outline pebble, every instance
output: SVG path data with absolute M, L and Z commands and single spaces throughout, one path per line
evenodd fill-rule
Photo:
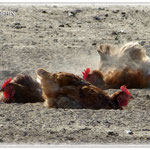
M 62 25 L 59 25 L 59 27 L 64 27 L 63 23 Z
M 96 43 L 92 43 L 92 45 L 96 45 Z
M 108 17 L 110 15 L 106 14 L 105 13 L 105 17 Z
M 120 12 L 118 11 L 120 10 L 114 10 L 111 12 L 116 13 Z
M 125 130 L 126 134 L 133 135 L 133 132 L 130 130 Z
M 82 10 L 78 9 L 76 9 L 76 10 L 68 12 L 68 16 L 72 16 L 75 17 L 76 14 L 82 12 Z
M 57 43 L 58 41 L 58 39 L 54 39 L 53 41 Z
M 97 16 L 94 16 L 93 19 L 97 20 L 101 20 L 101 18 Z
M 118 133 L 111 131 L 110 132 L 109 130 L 108 135 L 113 136 L 118 136 Z
M 123 15 L 127 14 L 125 12 L 121 12 L 122 16 Z
M 146 95 L 146 98 L 149 99 L 150 99 L 150 95 Z
M 23 136 L 26 136 L 27 134 L 26 130 L 25 132 L 24 130 Z
M 126 34 L 124 31 L 125 30 L 120 30 L 119 33 Z
M 150 129 L 142 129 L 142 131 L 150 131 Z
M 26 26 L 23 26 L 19 23 L 14 23 L 12 26 L 12 27 L 17 29 L 26 28 Z
M 117 37 L 116 35 L 115 40 L 118 40 L 118 36 Z
M 146 42 L 147 41 L 142 41 L 138 44 L 141 44 L 143 46 Z
M 70 16 L 68 17 L 73 16 L 74 18 L 75 14 L 74 12 L 68 12 L 68 16 Z
M 22 25 L 19 23 L 14 23 L 14 25 Z
M 118 34 L 115 30 L 114 32 L 113 30 L 112 35 L 118 35 Z
M 103 8 L 99 7 L 98 10 L 105 10 L 105 8 Z
M 47 13 L 44 9 L 42 12 L 43 13 Z
M 67 24 L 65 24 L 69 27 L 71 27 L 71 25 Z

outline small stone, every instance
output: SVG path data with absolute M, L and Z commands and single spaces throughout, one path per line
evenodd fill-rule
M 98 10 L 105 10 L 105 8 L 103 8 L 99 7 Z
M 109 130 L 108 135 L 113 136 L 118 136 L 118 133 L 111 131 L 110 132 Z
M 75 14 L 74 12 L 68 12 L 68 16 L 70 17 L 73 16 L 74 18 Z
M 97 16 L 94 16 L 93 19 L 96 20 L 101 20 L 101 18 Z
M 0 143 L 5 142 L 1 139 L 0 139 Z
M 42 10 L 42 13 L 48 13 L 44 10 Z
M 92 45 L 96 45 L 96 43 L 92 43 Z
M 125 31 L 121 30 L 120 29 L 120 33 L 123 33 Z
M 49 26 L 49 28 L 54 28 L 51 26 Z
M 106 14 L 105 13 L 105 17 L 108 17 L 110 15 Z
M 142 129 L 142 131 L 150 131 L 150 129 Z
M 12 27 L 17 29 L 26 28 L 26 26 L 23 26 L 19 23 L 14 23 L 12 26 Z
M 59 27 L 64 27 L 63 23 L 62 25 L 59 25 Z
M 78 9 L 77 9 L 72 12 L 76 14 L 82 12 L 82 10 Z
M 67 140 L 73 141 L 75 139 L 72 137 L 67 137 Z
M 69 27 L 71 27 L 71 25 L 67 24 L 65 24 Z
M 25 130 L 23 136 L 26 136 L 27 134 L 27 132 Z
M 126 134 L 133 135 L 133 132 L 130 130 L 126 130 L 126 132 L 125 130 Z
M 14 23 L 14 25 L 22 25 L 19 23 Z
M 111 12 L 116 13 L 120 12 L 118 11 L 120 10 L 114 10 Z
M 115 40 L 118 40 L 118 36 L 117 37 L 116 35 Z
M 123 31 L 125 30 L 120 30 L 119 33 L 123 34 L 127 34 Z
M 58 41 L 58 39 L 54 39 L 53 41 L 57 43 Z
M 55 134 L 55 131 L 50 131 L 50 134 Z
M 141 44 L 143 46 L 146 42 L 147 41 L 142 41 L 138 44 Z
M 8 118 L 4 121 L 10 121 L 10 119 Z
M 113 30 L 112 35 L 118 35 L 116 31 L 114 31 Z
M 150 99 L 150 95 L 146 95 L 146 98 L 149 99 Z
M 122 16 L 123 15 L 127 14 L 125 12 L 121 12 Z

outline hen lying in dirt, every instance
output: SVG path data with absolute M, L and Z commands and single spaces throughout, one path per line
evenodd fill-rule
M 29 76 L 25 75 L 18 75 L 12 80 L 11 78 L 7 79 L 7 80 L 2 86 L 2 87 L 0 91 L 0 101 L 7 103 L 26 103 L 43 102 L 44 100 L 42 96 L 42 91 L 40 85 Z
M 146 88 L 150 87 L 150 75 L 144 75 L 144 73 L 142 71 L 138 70 L 134 70 L 126 67 L 126 68 L 118 70 L 110 71 L 109 72 L 105 74 L 97 70 L 90 71 L 90 70 L 88 67 L 83 73 L 83 78 L 87 81 L 96 86 L 103 89 L 108 89 L 113 88 L 117 89 L 120 88 L 121 85 L 125 85 L 126 87 L 130 89 L 133 88 Z
M 44 105 L 49 108 L 53 107 L 58 108 L 61 104 L 61 108 L 74 108 L 95 109 L 123 109 L 124 106 L 127 106 L 128 102 L 132 97 L 128 90 L 127 90 L 125 86 L 122 86 L 120 91 L 115 92 L 112 96 L 110 96 L 99 88 L 87 82 L 78 76 L 70 73 L 61 72 L 52 74 L 43 69 L 38 69 L 37 72 L 37 80 L 41 85 L 43 93 L 43 96 L 45 100 Z M 61 101 L 62 96 L 63 97 L 68 97 L 66 101 L 65 98 Z
M 150 58 L 146 53 L 146 49 L 136 42 L 131 42 L 119 47 L 115 45 L 105 44 L 101 44 L 98 50 L 98 52 L 100 56 L 99 68 L 98 70 L 106 74 L 107 73 L 110 71 L 117 71 L 121 70 L 126 67 L 135 70 L 139 70 L 145 75 L 149 74 L 150 72 Z
M 139 44 L 136 42 L 131 42 L 126 44 L 121 47 L 114 46 L 109 44 L 101 44 L 99 50 L 98 48 L 98 52 L 100 56 L 99 70 L 95 70 L 91 71 L 88 67 L 83 74 L 83 78 L 87 81 L 94 85 L 103 89 L 116 88 L 120 88 L 121 85 L 126 85 L 127 88 L 146 88 L 150 87 L 150 59 L 148 55 L 146 54 L 146 50 Z

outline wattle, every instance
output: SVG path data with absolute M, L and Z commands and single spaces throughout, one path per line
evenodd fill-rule
M 127 100 L 123 102 L 122 106 L 127 106 L 128 104 L 128 100 Z
M 3 94 L 4 98 L 9 99 L 10 97 L 10 96 L 7 92 L 3 92 Z

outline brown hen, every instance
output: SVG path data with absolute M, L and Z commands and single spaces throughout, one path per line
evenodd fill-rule
M 1 91 L 0 89 L 1 94 L 0 101 L 7 103 L 25 103 L 32 102 L 30 103 L 39 102 L 43 102 L 44 100 L 42 96 L 42 90 L 39 84 L 30 77 L 31 76 L 25 75 L 17 75 L 12 81 L 11 78 L 7 79 L 7 80 L 2 86 Z
M 60 102 L 59 98 L 64 97 L 64 96 L 71 99 L 70 100 L 74 106 L 75 109 L 77 104 L 80 108 L 91 109 L 121 109 L 128 104 L 128 102 L 132 96 L 131 95 L 127 90 L 126 88 L 122 86 L 120 91 L 117 92 L 110 96 L 99 88 L 87 82 L 78 76 L 70 73 L 61 72 L 53 74 L 43 69 L 38 69 L 37 72 L 37 79 L 38 81 L 41 85 L 43 91 L 43 95 L 45 99 L 45 101 L 44 105 L 49 108 L 54 107 L 60 107 L 58 103 L 58 101 Z M 66 106 L 67 108 L 72 107 L 70 106 Z M 62 102 L 61 105 L 63 105 Z

